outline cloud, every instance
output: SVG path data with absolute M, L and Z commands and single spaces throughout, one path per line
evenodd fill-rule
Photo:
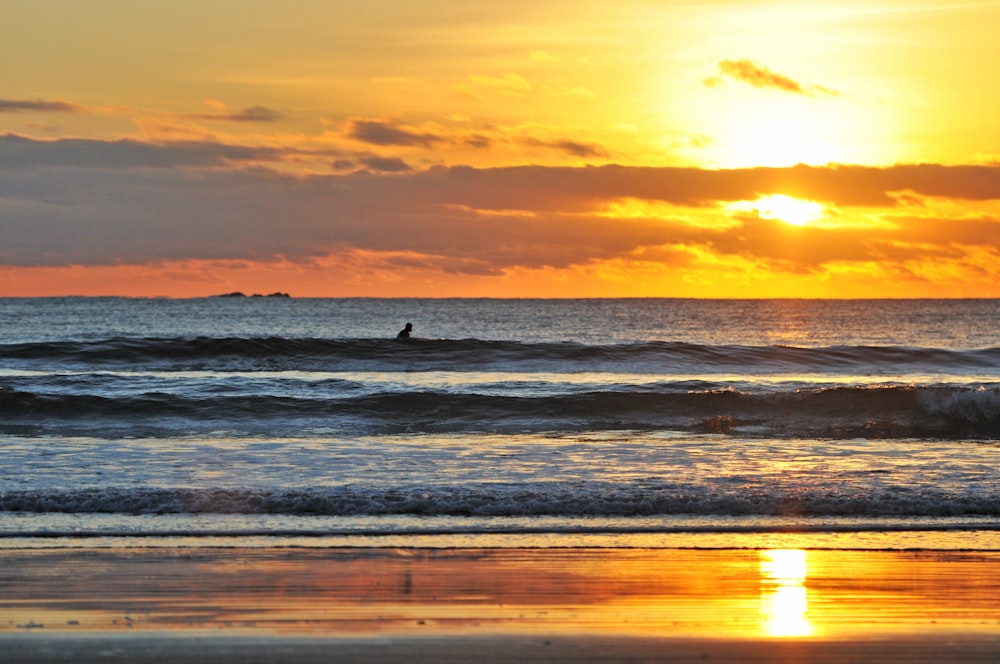
M 187 117 L 212 121 L 226 122 L 269 123 L 277 122 L 285 117 L 281 112 L 259 105 L 254 105 L 237 112 L 224 111 L 216 113 L 208 113 L 187 115 Z
M 753 86 L 763 88 L 773 88 L 787 92 L 804 95 L 805 91 L 799 83 L 785 76 L 777 74 L 748 60 L 724 60 L 717 63 L 720 73 Z
M 346 134 L 350 138 L 373 145 L 384 146 L 414 146 L 428 148 L 444 140 L 440 135 L 424 132 L 389 121 L 356 119 L 350 122 Z
M 330 132 L 324 136 L 328 141 L 343 142 L 344 158 L 356 157 L 354 141 L 383 149 L 402 148 L 410 150 L 427 150 L 426 161 L 440 161 L 447 150 L 457 151 L 457 159 L 467 159 L 468 150 L 525 153 L 526 146 L 534 159 L 542 150 L 553 155 L 565 155 L 602 161 L 609 157 L 608 151 L 601 145 L 574 137 L 560 136 L 556 128 L 531 123 L 513 126 L 486 125 L 479 127 L 469 127 L 466 118 L 455 119 L 456 124 L 427 124 L 419 126 L 410 125 L 395 119 L 369 118 L 353 118 L 345 122 L 340 132 Z
M 348 172 L 363 171 L 381 173 L 406 173 L 414 171 L 413 167 L 400 158 L 366 154 L 352 156 L 335 159 L 330 165 L 333 170 L 339 172 L 350 171 Z
M 16 170 L 34 168 L 79 168 L 116 169 L 148 168 L 169 169 L 183 167 L 223 166 L 235 162 L 279 161 L 300 151 L 290 149 L 232 145 L 203 141 L 187 141 L 158 144 L 126 139 L 113 141 L 104 141 L 93 139 L 68 139 L 45 141 L 31 139 L 13 134 L 0 135 L 0 171 L 7 169 Z
M 541 147 L 564 152 L 570 155 L 583 158 L 590 157 L 607 157 L 608 153 L 599 145 L 588 144 L 566 139 L 552 140 L 550 141 L 532 138 L 528 138 L 521 141 L 526 145 L 534 147 Z
M 688 256 L 686 249 L 783 265 L 788 272 L 808 273 L 831 261 L 901 261 L 940 257 L 958 261 L 969 250 L 995 256 L 1000 242 L 1000 220 L 985 212 L 973 213 L 976 203 L 1000 201 L 1000 166 L 903 165 L 887 167 L 842 166 L 714 170 L 615 166 L 577 168 L 532 166 L 504 168 L 439 167 L 418 171 L 395 157 L 365 154 L 343 157 L 339 166 L 367 171 L 330 175 L 295 176 L 259 168 L 231 168 L 260 158 L 262 149 L 206 143 L 146 144 L 133 141 L 39 141 L 4 135 L 0 139 L 0 212 L 4 241 L 0 245 L 0 265 L 28 266 L 140 264 L 192 260 L 285 260 L 303 263 L 343 251 L 372 252 L 416 260 L 447 272 L 488 275 L 521 268 L 568 267 L 649 254 Z M 759 217 L 729 218 L 726 224 L 695 224 L 696 219 L 728 214 L 719 206 L 726 201 L 751 200 L 769 192 L 797 195 L 842 208 L 853 206 L 879 207 L 886 222 L 876 228 L 794 227 Z M 607 217 L 610 204 L 628 199 L 664 204 L 668 214 Z M 969 213 L 943 216 L 901 202 L 900 191 L 908 196 L 945 198 Z
M 476 149 L 489 149 L 494 145 L 495 141 L 488 136 L 481 134 L 475 134 L 463 139 L 462 143 L 467 146 Z
M 728 77 L 734 80 L 742 82 L 758 88 L 773 89 L 794 94 L 809 96 L 820 94 L 828 96 L 840 96 L 837 91 L 821 86 L 805 86 L 791 78 L 774 72 L 749 60 L 741 59 L 739 60 L 723 60 L 718 63 L 719 76 L 706 79 L 704 84 L 711 86 L 720 84 L 723 77 Z
M 53 112 L 76 113 L 83 112 L 83 107 L 67 102 L 56 100 L 20 100 L 0 99 L 0 113 L 35 112 Z
M 366 168 L 373 171 L 391 173 L 409 172 L 413 170 L 411 166 L 401 159 L 392 157 L 370 156 L 359 158 L 360 163 Z

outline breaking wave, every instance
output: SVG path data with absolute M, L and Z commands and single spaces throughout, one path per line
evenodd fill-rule
M 565 517 L 714 515 L 719 516 L 785 516 L 808 517 L 831 516 L 923 517 L 1000 516 L 1000 495 L 951 493 L 929 487 L 909 492 L 872 488 L 865 493 L 828 486 L 811 490 L 782 491 L 779 487 L 754 486 L 739 490 L 719 491 L 717 487 L 690 485 L 623 486 L 618 484 L 570 485 L 555 484 L 509 485 L 482 484 L 469 486 L 377 488 L 337 487 L 302 490 L 99 488 L 70 491 L 13 491 L 0 495 L 0 511 L 50 513 L 319 515 L 324 516 L 375 516 L 398 515 L 493 517 L 543 516 Z
M 994 437 L 1000 434 L 1000 387 L 926 386 L 847 386 L 755 392 L 727 389 L 691 391 L 666 383 L 618 387 L 614 389 L 534 396 L 434 391 L 385 391 L 357 396 L 351 391 L 314 398 L 266 395 L 235 395 L 189 396 L 166 393 L 147 393 L 114 397 L 91 394 L 50 394 L 11 390 L 0 391 L 0 430 L 24 432 L 26 427 L 50 431 L 164 425 L 174 434 L 217 429 L 241 430 L 260 429 L 280 435 L 305 428 L 330 428 L 353 432 L 461 432 L 638 429 L 661 429 L 691 432 L 782 436 L 867 437 Z

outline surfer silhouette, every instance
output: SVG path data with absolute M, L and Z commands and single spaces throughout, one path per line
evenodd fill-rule
M 406 339 L 410 338 L 411 332 L 413 328 L 412 323 L 407 322 L 403 330 L 400 331 L 397 335 L 397 339 Z

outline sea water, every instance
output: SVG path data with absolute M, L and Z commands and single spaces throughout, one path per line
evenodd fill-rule
M 312 545 L 417 546 L 776 546 L 1000 549 L 1000 300 L 711 300 L 657 299 L 508 300 L 472 299 L 303 299 L 279 297 L 222 297 L 184 300 L 112 298 L 0 299 L 0 546 Z M 394 338 L 407 321 L 416 328 L 408 341 Z

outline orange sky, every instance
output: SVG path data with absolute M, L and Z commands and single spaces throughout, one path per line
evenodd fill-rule
M 0 296 L 64 295 L 203 296 L 238 290 L 312 296 L 1000 297 L 1000 131 L 1000 44 L 995 38 L 1000 2 L 847 1 L 838 3 L 577 1 L 492 3 L 289 0 L 136 2 L 54 0 L 0 5 L 0 21 L 10 27 L 0 49 Z

